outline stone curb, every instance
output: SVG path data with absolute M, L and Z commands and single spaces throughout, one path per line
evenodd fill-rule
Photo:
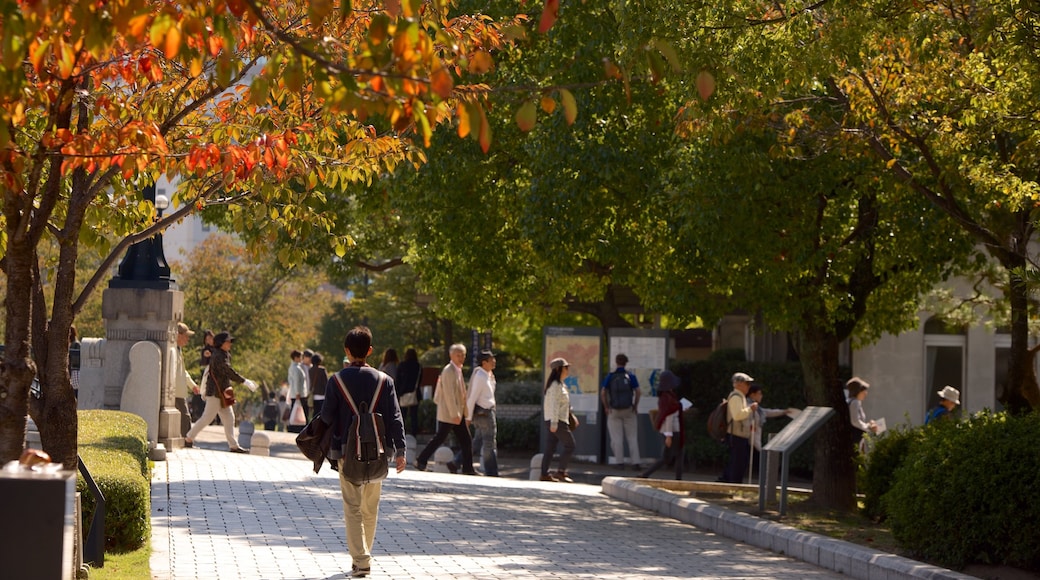
M 602 481 L 602 492 L 606 495 L 735 540 L 782 554 L 861 580 L 888 580 L 921 579 L 938 580 L 971 579 L 975 577 L 858 545 L 725 509 L 694 498 L 679 496 L 632 479 L 609 476 Z

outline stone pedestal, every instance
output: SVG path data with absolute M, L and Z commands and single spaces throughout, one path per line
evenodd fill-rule
M 120 409 L 124 396 L 124 386 L 130 373 L 130 349 L 139 342 L 150 342 L 155 344 L 159 352 L 160 368 L 146 380 L 155 384 L 138 386 L 153 389 L 158 393 L 158 416 L 144 417 L 149 424 L 150 434 L 154 425 L 156 439 L 151 444 L 163 444 L 168 450 L 183 447 L 183 440 L 180 433 L 180 414 L 175 405 L 174 358 L 176 354 L 176 325 L 183 317 L 184 299 L 182 291 L 171 289 L 137 288 L 110 288 L 103 292 L 102 312 L 106 327 L 106 335 L 103 344 L 103 393 L 101 409 Z

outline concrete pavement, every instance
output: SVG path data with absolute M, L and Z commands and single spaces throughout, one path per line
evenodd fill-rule
M 612 578 L 840 578 L 839 574 L 728 539 L 604 496 L 597 485 L 539 482 L 408 471 L 385 480 L 373 561 L 373 578 Z M 201 447 L 169 453 L 165 462 L 156 463 L 152 485 L 152 577 L 159 579 L 347 579 L 351 562 L 345 546 L 342 510 L 336 474 L 325 467 L 315 476 L 306 460 L 232 454 L 200 437 Z
M 410 468 L 385 480 L 372 566 L 375 578 L 719 578 L 847 578 L 832 570 L 734 540 L 723 534 L 740 527 L 739 513 L 707 514 L 723 524 L 716 534 L 688 524 L 669 502 L 682 502 L 682 509 L 692 509 L 689 497 L 669 499 L 660 491 L 619 478 L 608 478 L 602 485 L 557 483 L 418 472 Z M 316 475 L 293 447 L 294 434 L 270 433 L 272 457 L 228 453 L 219 427 L 208 427 L 197 440 L 197 448 L 168 453 L 166 462 L 156 463 L 152 483 L 152 577 L 158 579 L 340 579 L 349 577 L 350 559 L 346 549 L 343 518 L 336 474 L 326 466 Z M 867 564 L 865 578 L 966 577 L 921 564 L 924 574 L 906 576 Z M 809 552 L 785 543 L 784 553 L 804 556 Z

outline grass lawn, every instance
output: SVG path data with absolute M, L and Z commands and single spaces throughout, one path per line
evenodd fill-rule
M 106 552 L 104 568 L 90 568 L 89 573 L 89 580 L 141 580 L 151 578 L 150 565 L 151 548 L 150 542 L 146 542 L 144 546 L 137 550 L 123 553 L 116 553 Z
M 739 492 L 732 494 L 696 494 L 699 499 L 737 511 L 743 512 L 803 530 L 812 532 L 890 553 L 907 556 L 901 549 L 886 525 L 872 521 L 858 514 L 852 514 L 823 509 L 811 504 L 804 495 L 792 493 L 788 495 L 787 513 L 780 517 L 777 504 L 770 504 L 765 512 L 758 512 L 759 500 L 757 493 Z

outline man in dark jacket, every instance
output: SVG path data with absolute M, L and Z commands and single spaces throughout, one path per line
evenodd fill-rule
M 351 573 L 352 577 L 366 577 L 371 572 L 371 551 L 374 541 L 381 491 L 381 480 L 358 485 L 349 482 L 340 471 L 340 487 L 344 505 L 347 546 L 353 561 Z M 357 326 L 348 333 L 344 342 L 344 348 L 351 364 L 337 373 L 357 405 L 374 400 L 382 373 L 366 364 L 366 359 L 372 352 L 372 334 L 367 327 Z M 382 415 L 385 424 L 387 444 L 393 447 L 396 470 L 401 473 L 406 467 L 404 427 L 393 380 L 387 377 L 383 383 L 377 404 L 373 411 Z M 342 435 L 353 419 L 354 412 L 343 395 L 335 378 L 328 381 L 321 416 L 324 423 Z M 346 436 L 333 438 L 346 441 Z

